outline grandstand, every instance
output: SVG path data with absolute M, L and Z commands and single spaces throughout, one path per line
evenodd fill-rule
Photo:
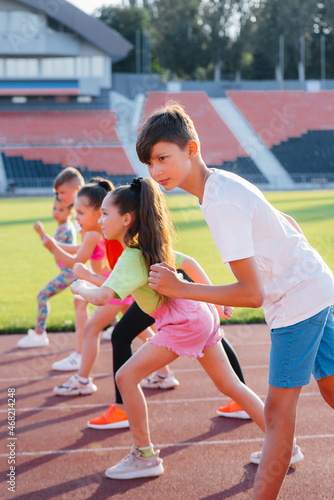
M 148 91 L 149 86 L 135 84 L 136 94 L 131 99 L 112 90 L 112 63 L 125 58 L 133 46 L 116 32 L 98 20 L 87 15 L 66 1 L 51 3 L 38 0 L 0 0 L 0 193 L 16 190 L 16 194 L 33 193 L 51 193 L 53 179 L 64 167 L 73 166 L 81 170 L 85 179 L 98 175 L 110 178 L 116 185 L 130 181 L 134 175 L 147 175 L 146 167 L 142 166 L 136 156 L 135 143 L 138 127 L 150 113 L 171 99 L 181 103 L 194 122 L 200 138 L 202 155 L 208 166 L 237 173 L 264 189 L 286 189 L 334 186 L 334 91 L 307 92 L 303 91 L 227 90 L 221 98 L 210 98 L 205 91 Z
M 0 149 L 7 178 L 14 181 L 17 188 L 37 187 L 44 188 L 52 185 L 52 180 L 64 167 L 73 166 L 79 169 L 87 180 L 94 175 L 100 175 L 112 179 L 114 183 L 121 184 L 132 178 L 135 172 L 125 149 L 121 143 L 116 127 L 117 123 L 116 113 L 108 110 L 72 111 L 42 111 L 0 112 Z
M 297 187 L 301 183 L 322 184 L 327 185 L 334 182 L 334 91 L 307 92 L 303 91 L 228 91 L 227 95 L 251 126 L 256 134 L 271 151 L 291 176 Z

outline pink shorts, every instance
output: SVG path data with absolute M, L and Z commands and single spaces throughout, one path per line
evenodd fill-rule
M 147 340 L 158 347 L 165 347 L 171 350 L 180 356 L 187 356 L 193 358 L 199 358 L 204 356 L 203 351 L 218 343 L 224 335 L 223 331 L 220 327 L 220 320 L 216 309 L 214 305 L 185 299 L 172 299 L 172 301 L 162 303 L 154 312 L 150 314 L 155 320 L 157 332 L 153 337 Z

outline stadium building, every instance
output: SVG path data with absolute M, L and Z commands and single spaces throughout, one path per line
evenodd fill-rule
M 134 169 L 117 132 L 117 119 L 115 111 L 110 109 L 110 91 L 112 84 L 112 64 L 126 57 L 133 46 L 121 35 L 93 17 L 87 15 L 66 1 L 61 0 L 26 0 L 20 1 L 0 0 L 0 152 L 1 191 L 50 188 L 53 179 L 62 168 L 70 165 L 81 169 L 86 178 L 96 175 L 106 175 L 121 182 L 133 177 Z

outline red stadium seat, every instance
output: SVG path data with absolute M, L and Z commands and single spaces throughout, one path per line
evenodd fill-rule
M 294 137 L 299 137 L 309 131 L 320 130 L 334 130 L 334 91 L 307 92 L 301 91 L 226 91 L 227 95 L 267 146 L 269 148 L 278 145 L 282 142 Z
M 131 162 L 123 146 L 116 146 L 112 147 L 106 146 L 98 146 L 84 145 L 86 146 L 60 147 L 47 147 L 49 146 L 32 147 L 0 148 L 8 157 L 13 156 L 21 156 L 26 160 L 40 160 L 47 164 L 60 164 L 64 167 L 72 166 L 83 169 L 87 168 L 91 171 L 104 171 L 109 175 L 136 175 Z
M 108 143 L 120 144 L 120 139 L 116 130 L 117 120 L 115 111 L 107 110 L 93 110 L 89 111 L 34 111 L 12 112 L 0 112 L 0 144 L 15 145 L 21 145 L 62 144 L 66 145 L 70 144 L 93 143 L 91 144 Z

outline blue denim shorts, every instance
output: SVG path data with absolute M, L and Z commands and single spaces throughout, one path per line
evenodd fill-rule
M 269 385 L 280 388 L 290 388 L 299 387 L 309 384 L 312 373 L 316 381 L 330 375 L 334 375 L 334 329 L 333 306 L 330 306 L 310 318 L 290 326 L 271 330 L 271 343 L 269 373 Z

